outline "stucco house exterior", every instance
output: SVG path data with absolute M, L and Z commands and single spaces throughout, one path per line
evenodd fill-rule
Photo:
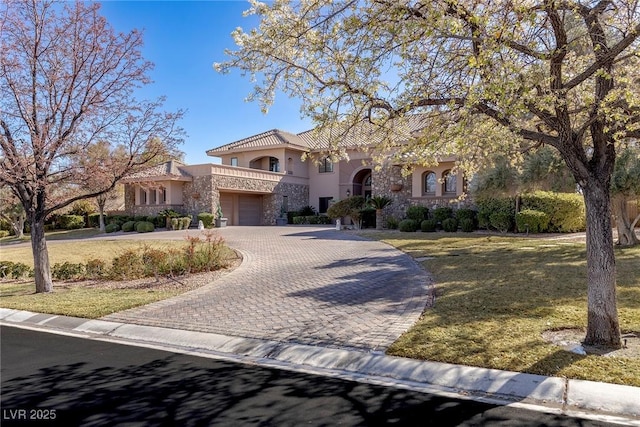
M 216 213 L 219 205 L 229 225 L 274 225 L 282 211 L 293 211 L 310 205 L 320 213 L 325 213 L 332 202 L 354 195 L 370 196 L 385 195 L 393 199 L 393 203 L 387 208 L 386 213 L 401 219 L 408 206 L 418 204 L 430 207 L 455 203 L 467 184 L 462 176 L 450 173 L 455 165 L 455 157 L 441 158 L 437 167 L 413 167 L 410 176 L 402 176 L 402 164 L 389 163 L 375 168 L 371 156 L 360 141 L 345 139 L 343 147 L 349 158 L 333 162 L 323 154 L 328 146 L 311 130 L 296 134 L 274 129 L 206 151 L 208 155 L 219 158 L 220 163 L 189 165 L 171 161 L 131 176 L 122 181 L 125 185 L 125 210 L 131 215 L 151 215 L 167 209 L 193 215 L 203 212 Z

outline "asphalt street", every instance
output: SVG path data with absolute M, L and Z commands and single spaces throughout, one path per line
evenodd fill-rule
M 401 389 L 198 357 L 145 348 L 2 326 L 0 330 L 1 349 L 2 425 L 90 425 L 94 426 L 133 425 L 192 425 L 335 426 L 401 425 L 440 426 L 606 426 L 602 421 L 593 421 L 531 411 L 523 409 L 448 398 Z

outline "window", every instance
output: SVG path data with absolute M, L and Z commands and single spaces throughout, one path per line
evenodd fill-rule
M 328 173 L 333 172 L 333 164 L 330 158 L 326 157 L 322 159 L 319 165 L 319 173 Z
M 319 200 L 319 213 L 326 213 L 329 207 L 331 200 L 333 200 L 333 197 L 320 197 Z
M 231 166 L 238 166 L 238 158 L 236 157 L 232 157 L 230 161 Z
M 156 203 L 157 194 L 155 189 L 154 188 L 151 192 L 150 190 L 150 197 L 149 204 L 151 204 L 155 205 Z
M 159 191 L 159 195 L 158 204 L 165 204 L 166 202 L 166 188 L 162 187 Z
M 147 203 L 147 193 L 145 189 L 144 188 L 140 188 L 140 205 L 146 205 Z
M 278 159 L 274 157 L 270 157 L 269 162 L 269 171 L 274 172 L 279 172 L 280 170 L 279 161 Z
M 455 194 L 457 190 L 457 184 L 456 175 L 453 175 L 450 170 L 448 170 L 443 173 L 443 187 L 444 193 Z
M 427 171 L 424 175 L 423 183 L 424 189 L 423 191 L 425 195 L 435 195 L 436 191 L 436 186 L 437 182 L 435 173 L 431 171 Z

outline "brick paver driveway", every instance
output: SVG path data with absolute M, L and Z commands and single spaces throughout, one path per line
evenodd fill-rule
M 382 351 L 417 320 L 429 299 L 431 290 L 429 275 L 408 256 L 390 246 L 329 228 L 290 227 L 229 227 L 218 230 L 230 246 L 240 251 L 244 258 L 242 265 L 232 272 L 201 288 L 171 299 L 110 315 L 104 318 L 109 320 L 287 342 Z

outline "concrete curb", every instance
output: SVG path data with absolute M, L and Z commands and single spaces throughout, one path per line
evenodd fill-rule
M 593 413 L 618 417 L 616 421 L 640 426 L 640 388 L 628 386 L 537 375 L 409 359 L 359 351 L 236 337 L 207 333 L 52 315 L 0 308 L 0 324 L 63 332 L 91 338 L 104 338 L 123 343 L 144 344 L 185 351 L 191 354 L 200 354 L 290 369 L 300 368 L 358 378 L 389 379 L 395 384 L 404 384 L 410 387 L 436 390 L 469 398 L 490 399 L 506 404 L 516 402 L 540 406 L 549 410 L 570 413 Z

